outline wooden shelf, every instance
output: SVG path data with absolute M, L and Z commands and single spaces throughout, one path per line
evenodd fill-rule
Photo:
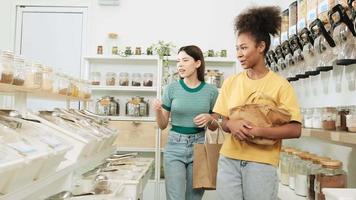
M 305 137 L 311 137 L 326 140 L 334 142 L 349 144 L 356 144 L 356 133 L 347 132 L 341 131 L 331 131 L 316 129 L 303 129 L 302 132 L 302 136 Z
M 206 57 L 204 58 L 205 62 L 209 62 L 216 63 L 214 62 L 230 63 L 236 63 L 236 59 L 225 57 Z M 172 62 L 177 60 L 177 56 L 170 56 L 169 55 L 168 60 Z
M 17 86 L 9 84 L 6 84 L 0 83 L 0 92 L 5 93 L 23 93 L 29 95 L 29 96 L 43 99 L 60 100 L 79 101 L 90 101 L 90 99 L 86 99 L 77 97 L 72 97 L 64 95 L 54 93 L 46 91 L 39 89 L 29 89 L 22 86 Z
M 156 120 L 156 118 L 154 117 L 137 117 L 121 116 L 108 116 L 108 118 L 112 121 L 147 121 L 152 122 Z
M 142 87 L 125 86 L 91 86 L 92 91 L 116 91 L 131 92 L 129 91 L 136 92 L 157 92 L 157 87 L 146 87 L 140 86 Z
M 117 55 L 118 56 L 110 55 L 111 56 L 105 55 L 96 55 L 94 56 L 87 56 L 83 57 L 85 60 L 93 62 L 113 61 L 158 61 L 158 56 L 150 55 L 139 55 L 141 56 L 135 55 L 124 57 Z

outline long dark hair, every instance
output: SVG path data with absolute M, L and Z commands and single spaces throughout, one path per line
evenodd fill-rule
M 249 33 L 255 38 L 255 42 L 258 44 L 263 41 L 266 46 L 264 52 L 265 56 L 270 47 L 271 42 L 270 35 L 275 35 L 279 33 L 281 25 L 281 11 L 279 7 L 273 6 L 267 6 L 265 7 L 256 7 L 248 9 L 236 17 L 234 27 L 237 34 L 245 33 Z
M 197 70 L 197 72 L 198 80 L 204 82 L 205 68 L 205 63 L 203 54 L 201 49 L 198 47 L 194 45 L 190 45 L 188 46 L 184 46 L 179 49 L 178 53 L 182 51 L 183 51 L 193 58 L 196 61 L 200 60 L 201 61 L 201 65 L 200 66 Z

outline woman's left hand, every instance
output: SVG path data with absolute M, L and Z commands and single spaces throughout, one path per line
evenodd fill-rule
M 202 114 L 200 114 L 196 116 L 193 120 L 194 123 L 199 127 L 203 127 L 207 125 L 207 124 L 213 120 L 213 118 L 210 114 L 204 113 Z

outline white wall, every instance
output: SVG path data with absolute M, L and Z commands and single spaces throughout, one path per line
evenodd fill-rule
M 33 4 L 42 5 L 89 6 L 88 43 L 87 55 L 94 54 L 96 50 L 96 46 L 104 43 L 108 32 L 117 32 L 119 35 L 121 48 L 128 46 L 140 46 L 145 48 L 159 40 L 171 41 L 178 47 L 182 45 L 191 44 L 195 44 L 201 47 L 205 51 L 209 49 L 221 50 L 226 48 L 230 57 L 234 57 L 234 46 L 233 21 L 235 16 L 243 9 L 250 5 L 256 4 L 271 5 L 279 5 L 284 9 L 293 1 L 260 0 L 262 1 L 234 0 L 178 0 L 120 0 L 120 5 L 117 7 L 102 7 L 97 5 L 97 0 L 28 0 L 23 2 L 29 5 Z M 321 154 L 334 157 L 343 161 L 350 176 L 349 180 L 350 186 L 356 187 L 356 172 L 355 167 L 350 163 L 356 163 L 355 150 L 355 146 L 344 146 L 328 143 L 315 139 L 304 138 L 299 140 L 289 140 L 284 143 Z M 331 77 L 329 84 L 331 90 L 325 95 L 321 90 L 315 95 L 308 96 L 299 94 L 300 103 L 304 107 L 356 104 L 356 95 L 355 91 L 348 91 L 344 83 L 340 92 L 335 92 L 332 87 L 334 85 Z M 13 49 L 13 41 L 11 41 L 13 32 L 15 11 L 13 5 L 14 0 L 0 0 L 0 49 Z M 322 88 L 323 82 L 318 81 L 317 85 Z M 353 167 L 353 171 L 349 170 Z

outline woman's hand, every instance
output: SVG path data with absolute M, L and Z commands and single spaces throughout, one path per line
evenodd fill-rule
M 230 132 L 235 139 L 243 141 L 244 140 L 246 140 L 250 138 L 254 138 L 255 136 L 255 134 L 253 134 L 252 129 L 254 129 L 254 128 L 250 122 L 245 120 L 230 120 L 232 119 L 228 120 L 226 125 L 230 131 Z
M 155 99 L 153 103 L 153 107 L 156 112 L 158 111 L 162 111 L 162 102 L 160 101 L 161 100 Z
M 199 127 L 203 127 L 209 124 L 213 119 L 213 118 L 210 114 L 204 113 L 202 114 L 200 114 L 196 116 L 193 120 L 194 123 Z

